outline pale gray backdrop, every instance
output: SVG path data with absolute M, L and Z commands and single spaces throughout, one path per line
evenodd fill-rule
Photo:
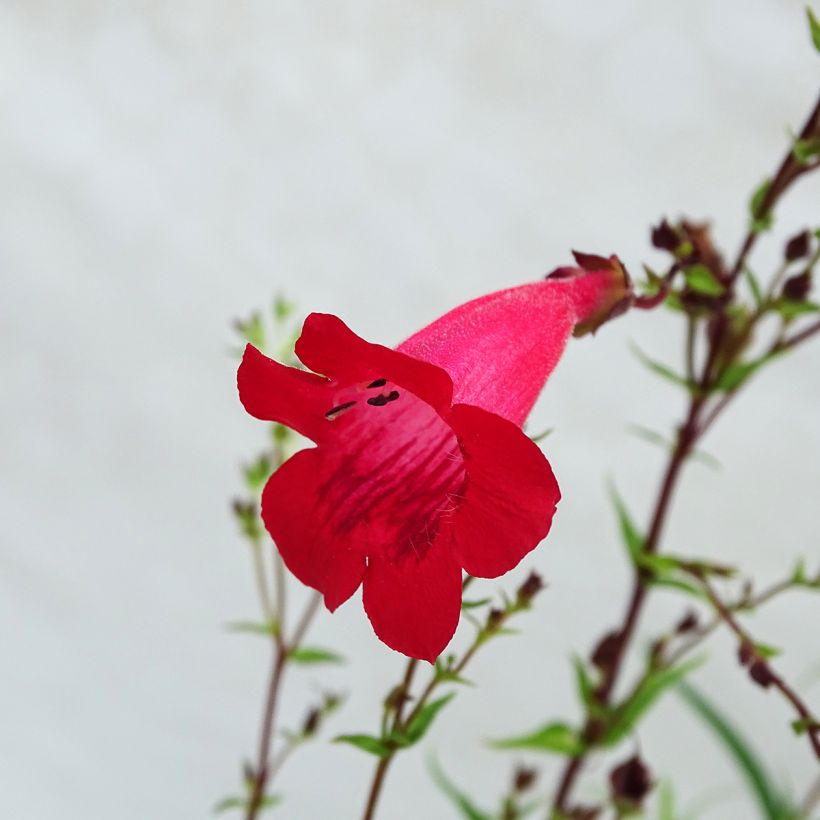
M 0 2 L 0 313 L 1 375 L 0 570 L 0 813 L 11 820 L 204 818 L 217 798 L 236 789 L 240 758 L 254 750 L 267 655 L 262 641 L 226 634 L 223 622 L 256 614 L 248 557 L 227 508 L 239 485 L 237 463 L 264 439 L 263 427 L 243 413 L 235 394 L 228 322 L 285 290 L 303 309 L 333 311 L 370 339 L 394 343 L 451 306 L 486 291 L 533 279 L 567 260 L 570 247 L 620 255 L 633 269 L 659 258 L 647 249 L 647 226 L 661 214 L 713 216 L 718 237 L 734 250 L 742 232 L 748 193 L 773 167 L 816 94 L 820 60 L 810 47 L 800 0 L 729 0 L 574 2 L 46 2 Z M 553 534 L 513 577 L 484 586 L 510 589 L 526 570 L 537 567 L 551 583 L 519 636 L 487 648 L 471 671 L 480 688 L 462 691 L 426 741 L 452 776 L 488 805 L 504 789 L 512 759 L 486 749 L 485 738 L 527 730 L 558 714 L 577 714 L 567 658 L 588 646 L 622 609 L 628 578 L 604 489 L 610 475 L 643 521 L 658 477 L 661 453 L 625 432 L 630 421 L 663 428 L 681 413 L 682 396 L 648 375 L 628 352 L 629 339 L 672 362 L 680 329 L 669 316 L 643 313 L 572 345 L 533 416 L 532 429 L 557 428 L 544 445 L 566 493 Z M 692 467 L 670 525 L 668 546 L 742 562 L 764 582 L 776 579 L 800 552 L 818 558 L 819 344 L 764 373 L 708 443 L 724 469 Z M 660 778 L 673 778 L 684 803 L 706 798 L 711 820 L 754 816 L 737 775 L 698 724 L 670 696 L 622 755 L 639 746 Z M 717 639 L 699 681 L 754 739 L 782 781 L 801 791 L 817 766 L 787 726 L 792 714 L 776 695 L 751 686 L 734 661 L 732 641 Z M 356 599 L 316 625 L 314 643 L 343 647 L 350 663 L 323 676 L 351 697 L 324 733 L 376 730 L 379 700 L 401 672 L 402 659 L 375 641 Z M 282 775 L 286 818 L 357 818 L 373 761 L 355 750 L 322 742 L 297 754 Z M 785 647 L 779 665 L 818 705 L 818 601 L 797 593 L 752 620 L 758 637 Z M 430 782 L 422 753 L 404 755 L 389 778 L 381 816 L 388 820 L 453 815 Z M 762 269 L 775 258 L 785 231 L 820 215 L 817 181 L 797 190 L 781 213 L 777 242 L 755 259 Z M 319 673 L 296 671 L 286 691 L 283 718 L 293 726 L 319 691 Z M 640 633 L 646 638 L 682 610 L 684 601 L 668 593 L 647 614 Z M 592 798 L 606 771 L 600 763 L 579 793 Z M 543 787 L 552 783 L 558 764 L 545 758 Z

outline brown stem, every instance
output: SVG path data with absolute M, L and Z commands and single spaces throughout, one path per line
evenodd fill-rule
M 771 182 L 767 191 L 754 215 L 756 219 L 764 219 L 770 215 L 782 195 L 799 176 L 813 170 L 812 164 L 804 165 L 799 164 L 791 147 L 781 162 Z M 736 280 L 746 263 L 748 257 L 756 242 L 760 232 L 751 229 L 747 232 L 734 265 L 730 273 L 730 282 Z M 797 139 L 807 139 L 815 136 L 820 129 L 820 98 L 818 98 Z
M 723 621 L 737 636 L 743 649 L 748 652 L 751 662 L 765 665 L 765 686 L 771 685 L 778 689 L 791 704 L 802 720 L 806 721 L 807 725 L 806 732 L 816 757 L 820 759 L 820 725 L 801 698 L 781 676 L 774 671 L 766 659 L 758 652 L 754 641 L 739 623 L 730 609 L 723 601 L 706 578 L 698 575 L 698 579 L 719 616 Z
M 322 596 L 315 592 L 311 597 L 289 642 L 283 638 L 281 631 L 277 633 L 274 648 L 274 655 L 263 712 L 256 766 L 253 773 L 253 783 L 246 811 L 246 820 L 255 820 L 259 811 L 272 775 L 278 767 L 273 768 L 269 765 L 272 738 L 274 733 L 277 705 L 285 670 L 290 654 L 302 641 L 318 609 Z
M 677 443 L 669 459 L 660 490 L 658 494 L 644 548 L 647 553 L 653 553 L 657 551 L 677 483 L 683 466 L 698 440 L 699 415 L 704 402 L 705 392 L 701 390 L 691 398 L 686 420 L 679 430 Z M 597 693 L 599 701 L 604 705 L 608 705 L 615 685 L 619 677 L 627 649 L 634 634 L 647 592 L 643 573 L 637 569 L 631 595 L 621 627 L 617 632 L 618 640 L 613 659 L 607 668 Z M 566 764 L 559 780 L 552 806 L 553 813 L 567 813 L 567 804 L 573 787 L 585 763 L 586 753 L 569 760 Z M 599 722 L 588 719 L 583 731 L 583 737 L 591 745 L 595 743 L 601 730 Z M 707 380 L 711 362 L 711 355 L 704 366 L 703 382 Z

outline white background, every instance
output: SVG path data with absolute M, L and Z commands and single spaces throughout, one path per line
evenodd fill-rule
M 256 615 L 247 549 L 236 534 L 227 501 L 239 488 L 238 464 L 264 441 L 264 427 L 245 415 L 236 399 L 229 322 L 284 291 L 303 309 L 334 311 L 365 337 L 392 344 L 462 300 L 536 277 L 569 259 L 569 248 L 619 254 L 632 269 L 661 258 L 648 249 L 648 225 L 663 214 L 714 217 L 717 236 L 733 253 L 745 226 L 747 195 L 773 168 L 816 94 L 820 60 L 810 47 L 801 1 L 739 0 L 576 2 L 44 2 L 0 2 L 0 550 L 0 813 L 11 820 L 205 818 L 216 799 L 237 789 L 239 760 L 253 752 L 268 660 L 264 642 L 224 632 L 225 621 Z M 682 411 L 682 396 L 644 371 L 627 349 L 630 338 L 665 361 L 677 361 L 680 321 L 663 313 L 632 315 L 571 346 L 532 417 L 532 429 L 558 428 L 544 444 L 566 495 L 550 539 L 511 577 L 484 586 L 508 590 L 533 566 L 551 583 L 533 614 L 520 618 L 524 634 L 487 647 L 470 672 L 480 687 L 462 691 L 426 740 L 450 775 L 489 807 L 502 793 L 514 758 L 486 749 L 485 738 L 527 731 L 558 715 L 578 716 L 568 661 L 621 616 L 629 579 L 604 489 L 610 475 L 643 522 L 659 477 L 661 452 L 627 434 L 632 421 L 667 430 Z M 789 357 L 760 377 L 707 443 L 724 468 L 690 467 L 668 531 L 668 547 L 742 563 L 763 583 L 780 578 L 800 553 L 817 558 L 820 344 Z M 324 739 L 342 731 L 376 731 L 380 700 L 404 668 L 402 659 L 375 641 L 356 599 L 317 623 L 312 643 L 341 648 L 350 661 L 341 669 L 295 672 L 287 682 L 282 723 L 295 727 L 323 683 L 351 693 L 318 742 L 295 755 L 282 777 L 285 818 L 359 817 L 373 759 Z M 711 820 L 755 816 L 737 774 L 699 725 L 671 695 L 619 757 L 639 746 L 659 779 L 672 778 L 683 804 L 706 799 Z M 750 685 L 735 662 L 731 640 L 718 638 L 698 681 L 755 742 L 779 779 L 801 794 L 816 769 L 806 743 L 790 733 L 791 712 L 777 696 Z M 760 638 L 786 649 L 777 666 L 818 705 L 818 600 L 798 592 L 748 621 Z M 382 818 L 450 817 L 453 811 L 431 784 L 422 752 L 401 757 L 386 785 Z M 797 189 L 782 210 L 775 237 L 754 261 L 770 271 L 785 235 L 820 217 L 817 180 Z M 670 592 L 659 596 L 640 624 L 644 640 L 682 613 L 685 602 Z M 608 769 L 598 762 L 578 793 L 594 800 Z M 546 758 L 541 789 L 549 791 L 559 764 Z

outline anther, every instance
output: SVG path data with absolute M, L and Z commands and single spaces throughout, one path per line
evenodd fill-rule
M 381 387 L 386 385 L 386 378 L 380 378 L 373 381 L 367 385 L 367 389 Z
M 399 398 L 399 391 L 393 390 L 387 395 L 380 395 L 367 399 L 367 403 L 373 406 L 383 406 L 390 402 L 394 401 Z
M 350 401 L 334 407 L 325 413 L 325 417 L 329 420 L 333 420 L 339 415 L 351 407 L 356 404 L 356 401 Z

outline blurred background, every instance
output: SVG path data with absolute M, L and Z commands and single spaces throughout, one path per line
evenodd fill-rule
M 663 215 L 713 218 L 717 238 L 733 254 L 746 226 L 748 196 L 779 160 L 815 97 L 820 63 L 808 40 L 802 0 L 555 2 L 125 2 L 0 1 L 0 447 L 0 788 L 4 818 L 201 818 L 238 784 L 240 759 L 253 754 L 269 657 L 264 641 L 224 631 L 226 621 L 258 617 L 248 551 L 229 512 L 229 499 L 241 489 L 239 464 L 263 446 L 267 429 L 244 413 L 235 395 L 232 322 L 284 291 L 301 309 L 335 312 L 366 338 L 394 344 L 450 307 L 484 292 L 531 280 L 568 261 L 570 248 L 620 256 L 634 272 L 661 258 L 648 247 L 648 225 Z M 480 592 L 511 588 L 534 567 L 551 585 L 520 623 L 524 633 L 487 646 L 468 675 L 480 686 L 462 690 L 425 741 L 452 778 L 488 805 L 505 789 L 514 757 L 487 749 L 486 738 L 526 732 L 554 717 L 578 714 L 568 657 L 587 649 L 621 614 L 630 577 L 605 491 L 610 476 L 642 523 L 658 480 L 663 453 L 628 433 L 631 422 L 666 431 L 682 411 L 683 396 L 648 373 L 628 351 L 630 339 L 668 363 L 680 354 L 682 322 L 667 311 L 631 315 L 571 345 L 532 416 L 531 429 L 557 428 L 543 444 L 565 493 L 551 537 L 509 578 L 483 583 Z M 781 578 L 800 554 L 817 559 L 817 491 L 820 484 L 820 344 L 815 343 L 766 370 L 706 441 L 723 468 L 689 467 L 665 546 L 742 564 L 763 583 Z M 325 685 L 350 694 L 319 742 L 293 756 L 280 782 L 286 818 L 358 817 L 374 759 L 323 739 L 341 732 L 376 732 L 382 697 L 401 675 L 403 660 L 374 639 L 357 597 L 332 616 L 320 617 L 310 643 L 339 648 L 349 659 L 343 668 L 294 669 L 285 691 L 282 725 L 296 726 Z M 659 778 L 672 780 L 683 806 L 701 804 L 710 820 L 755 816 L 735 768 L 676 697 L 668 696 L 634 741 Z M 791 712 L 780 698 L 747 682 L 727 636 L 716 637 L 696 680 L 754 740 L 781 780 L 800 794 L 817 770 L 806 743 L 790 730 Z M 818 704 L 818 601 L 798 591 L 749 620 L 757 637 L 785 649 L 779 668 Z M 402 756 L 389 777 L 381 811 L 385 820 L 452 816 L 453 810 L 431 783 L 422 753 Z M 772 270 L 786 236 L 819 219 L 820 189 L 815 178 L 790 194 L 754 264 L 763 275 Z M 673 593 L 659 593 L 641 626 L 644 639 L 664 628 L 687 604 Z M 578 793 L 594 798 L 607 770 L 598 762 Z M 544 757 L 542 787 L 551 787 L 559 761 Z

